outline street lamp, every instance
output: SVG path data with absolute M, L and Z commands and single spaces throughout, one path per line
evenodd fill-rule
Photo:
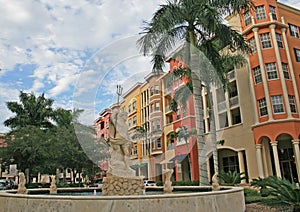
M 119 106 L 119 101 L 121 94 L 122 96 L 123 87 L 121 85 L 117 85 L 117 92 L 116 92 L 118 96 L 117 103 Z
M 0 180 L 2 177 L 2 158 L 0 158 Z

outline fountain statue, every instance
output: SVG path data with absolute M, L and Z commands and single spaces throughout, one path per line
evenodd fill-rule
M 51 183 L 49 191 L 50 194 L 57 194 L 56 180 L 54 175 L 52 175 L 51 178 Z
M 26 180 L 25 176 L 23 172 L 20 172 L 19 175 L 19 182 L 17 192 L 19 194 L 27 194 L 27 190 L 25 186 L 26 182 Z
M 173 188 L 172 185 L 172 181 L 170 179 L 173 173 L 173 170 L 171 169 L 165 169 L 164 172 L 165 177 L 164 188 L 164 193 L 172 193 Z
M 218 180 L 218 172 L 217 172 L 213 175 L 212 180 L 212 189 L 213 191 L 217 191 L 221 189 L 220 188 Z
M 117 195 L 137 195 L 142 194 L 144 189 L 144 185 L 142 177 L 136 177 L 134 170 L 130 168 L 130 153 L 132 145 L 132 141 L 129 135 L 128 131 L 128 127 L 126 123 L 127 117 L 127 113 L 119 110 L 119 106 L 115 106 L 112 111 L 112 114 L 109 121 L 109 140 L 111 159 L 110 158 L 109 168 L 107 172 L 107 177 L 104 177 L 103 182 L 102 191 L 102 195 L 106 196 Z

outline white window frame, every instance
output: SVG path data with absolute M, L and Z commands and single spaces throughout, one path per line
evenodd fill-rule
M 290 35 L 294 37 L 299 38 L 299 27 L 295 26 L 297 25 L 289 24 L 290 34 Z
M 276 34 L 276 38 L 277 44 L 279 48 L 284 48 L 283 42 L 282 39 L 281 34 L 277 33 Z
M 272 48 L 272 44 L 271 40 L 270 35 L 269 33 L 262 33 L 261 35 L 260 33 L 260 38 L 262 47 L 263 49 Z
M 248 40 L 250 49 L 250 53 L 253 54 L 257 51 L 256 45 L 254 37 L 253 37 Z
M 246 11 L 244 14 L 244 20 L 245 26 L 249 26 L 247 25 L 251 24 L 251 20 L 250 11 Z
M 274 62 L 270 63 L 268 63 L 266 64 L 266 68 L 267 76 L 268 80 L 273 80 L 278 79 L 278 75 L 276 65 L 276 63 Z
M 256 6 L 255 9 L 256 16 L 256 20 L 262 20 L 266 19 L 266 13 L 264 5 L 260 5 L 262 6 Z
M 273 111 L 274 114 L 279 114 L 284 113 L 284 106 L 283 102 L 282 97 L 281 95 L 277 95 L 275 96 L 271 96 Z
M 276 8 L 274 6 L 270 6 L 270 12 L 272 16 L 273 20 L 277 20 Z
M 290 78 L 288 67 L 288 64 L 286 63 L 282 63 L 282 68 L 284 76 L 285 79 L 289 80 Z
M 267 116 L 268 114 L 266 100 L 265 98 L 261 98 L 263 99 L 259 99 L 258 102 L 259 109 L 260 115 L 260 117 Z
M 290 109 L 292 113 L 297 113 L 296 107 L 295 100 L 294 96 L 290 95 L 288 97 L 289 99 Z
M 254 68 L 253 71 L 255 84 L 256 84 L 262 83 L 262 78 L 260 66 L 258 66 Z

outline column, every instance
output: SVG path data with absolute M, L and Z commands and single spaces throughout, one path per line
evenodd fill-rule
M 273 115 L 271 107 L 270 97 L 267 83 L 267 79 L 264 62 L 263 59 L 262 53 L 260 45 L 260 41 L 258 33 L 258 28 L 253 28 L 254 36 L 257 50 L 259 61 L 259 62 L 261 73 L 263 84 L 264 91 L 266 100 L 268 114 L 269 120 L 273 120 Z
M 283 100 L 285 104 L 286 107 L 285 107 L 287 111 L 286 112 L 288 116 L 288 118 L 292 118 L 291 112 L 288 95 L 287 89 L 283 72 L 282 67 L 281 59 L 279 49 L 277 42 L 275 28 L 275 24 L 271 24 L 269 28 L 270 28 L 273 42 L 274 47 L 275 51 L 276 58 L 278 66 L 278 70 L 281 84 L 282 86 L 283 96 Z
M 293 143 L 294 149 L 295 161 L 297 172 L 298 177 L 298 181 L 300 181 L 300 157 L 299 144 L 300 140 L 299 139 L 297 140 L 292 140 L 292 145 Z
M 282 178 L 281 175 L 280 165 L 279 161 L 278 152 L 277 144 L 278 146 L 278 141 L 273 141 L 275 142 L 270 142 L 272 147 L 274 160 L 276 173 L 276 176 Z
M 258 169 L 258 173 L 260 178 L 264 178 L 263 168 L 262 159 L 262 155 L 261 150 L 262 152 L 262 145 L 260 144 L 256 144 L 256 153 L 257 161 Z
M 255 115 L 254 116 L 254 120 L 255 124 L 256 124 L 260 123 L 258 121 L 259 114 L 257 109 L 257 105 L 254 89 L 254 85 L 252 77 L 252 73 L 250 65 L 249 57 L 247 57 L 248 74 L 249 77 L 250 87 L 251 88 L 250 91 L 252 99 L 252 104 L 254 111 Z
M 210 159 L 206 160 L 207 171 L 208 181 L 210 182 L 212 178 L 210 170 L 210 165 L 209 160 Z
M 245 173 L 245 168 L 244 159 L 243 155 L 244 151 L 238 151 L 238 157 L 239 165 L 240 173 L 243 172 Z M 245 184 L 246 182 L 245 178 L 244 180 L 241 181 L 242 184 Z
M 290 73 L 290 77 L 291 77 L 295 94 L 295 98 L 297 110 L 299 115 L 300 115 L 300 107 L 299 103 L 300 101 L 296 83 L 295 76 L 293 68 L 291 56 L 289 50 L 289 48 L 287 40 L 286 32 L 286 28 L 282 28 L 281 31 L 282 31 L 282 35 L 284 44 L 286 51 L 286 53 L 288 61 L 288 65 Z M 282 22 L 284 23 L 284 21 L 282 18 Z

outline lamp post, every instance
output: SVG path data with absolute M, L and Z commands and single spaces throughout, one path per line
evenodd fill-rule
M 117 85 L 117 92 L 116 92 L 118 96 L 117 101 L 118 106 L 119 104 L 120 96 L 122 95 L 123 87 L 121 85 Z
M 2 158 L 0 158 L 0 180 L 2 177 Z

